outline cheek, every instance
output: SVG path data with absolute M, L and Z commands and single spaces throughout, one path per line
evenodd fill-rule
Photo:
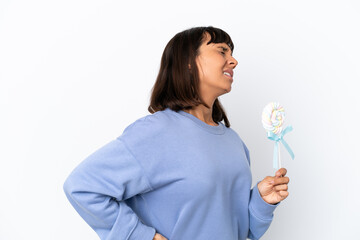
M 222 70 L 224 65 L 224 63 L 223 65 L 224 59 L 220 56 L 209 56 L 207 57 L 202 57 L 198 59 L 197 64 L 199 70 L 199 74 L 200 80 L 209 80 L 211 81 L 215 79 L 216 80 L 219 76 L 223 74 Z
M 223 58 L 219 58 L 213 58 L 209 61 L 208 62 L 207 70 L 209 75 L 209 77 L 216 79 L 223 74 L 223 70 L 224 66 L 223 61 L 224 63 Z

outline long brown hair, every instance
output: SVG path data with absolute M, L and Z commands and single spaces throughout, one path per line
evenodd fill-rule
M 206 44 L 215 43 L 226 43 L 233 52 L 234 47 L 233 43 L 229 35 L 224 31 L 218 28 L 210 26 L 206 27 L 196 27 L 188 29 L 178 33 L 169 41 L 164 50 L 161 60 L 160 69 L 155 83 L 153 87 L 148 110 L 151 114 L 169 108 L 175 111 L 186 109 L 190 109 L 194 106 L 202 104 L 208 108 L 211 108 L 202 99 L 199 93 L 199 79 L 198 70 L 195 59 L 199 54 L 199 48 L 205 38 L 205 32 L 209 33 L 212 39 Z M 230 123 L 220 102 L 217 97 L 212 107 L 212 117 L 215 123 L 224 120 L 226 127 L 230 127 Z M 191 69 L 188 68 L 190 64 Z

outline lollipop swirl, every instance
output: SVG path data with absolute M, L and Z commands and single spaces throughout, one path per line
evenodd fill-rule
M 262 123 L 265 130 L 269 132 L 273 132 L 275 134 L 279 134 L 283 131 L 282 127 L 285 115 L 284 109 L 279 103 L 275 102 L 270 102 L 264 109 L 262 115 Z

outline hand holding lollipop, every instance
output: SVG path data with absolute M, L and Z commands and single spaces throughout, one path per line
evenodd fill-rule
M 262 122 L 263 126 L 267 132 L 268 139 L 275 141 L 273 161 L 273 167 L 276 169 L 281 168 L 281 162 L 280 153 L 279 140 L 283 144 L 293 159 L 294 159 L 294 154 L 289 146 L 283 138 L 284 135 L 293 130 L 292 126 L 287 126 L 284 130 L 282 125 L 283 125 L 285 114 L 284 109 L 279 103 L 275 102 L 270 102 L 264 109 L 262 115 Z

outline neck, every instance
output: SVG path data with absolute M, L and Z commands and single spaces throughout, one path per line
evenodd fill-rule
M 209 109 L 205 107 L 205 106 L 201 104 L 188 110 L 182 110 L 193 115 L 207 124 L 214 126 L 218 126 L 218 124 L 213 121 L 212 116 L 212 109 Z

